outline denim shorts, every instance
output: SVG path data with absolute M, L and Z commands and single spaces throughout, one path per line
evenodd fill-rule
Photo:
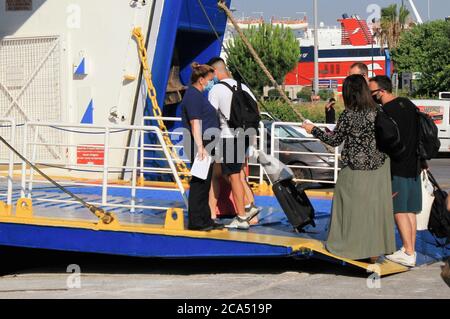
M 393 203 L 394 209 L 394 213 L 414 213 L 419 214 L 422 210 L 422 198 L 421 179 L 419 175 L 417 178 L 408 178 L 396 176 L 392 176 L 392 181 Z

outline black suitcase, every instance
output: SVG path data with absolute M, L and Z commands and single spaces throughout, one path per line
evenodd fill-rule
M 308 186 L 305 184 L 297 184 L 291 179 L 276 182 L 273 186 L 273 191 L 288 220 L 297 232 L 303 232 L 303 229 L 308 225 L 316 226 L 314 221 L 315 215 L 315 211 L 310 201 L 305 192 Z

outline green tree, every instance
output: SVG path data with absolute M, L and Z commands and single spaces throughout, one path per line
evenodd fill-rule
M 447 91 L 450 87 L 450 52 L 449 48 L 450 40 L 450 22 L 439 20 L 415 26 L 409 31 L 402 34 L 397 47 L 392 53 L 393 60 L 399 72 L 421 72 L 421 77 L 417 82 L 417 87 L 416 94 L 423 96 L 437 96 L 440 91 Z
M 285 77 L 290 71 L 294 69 L 299 60 L 300 52 L 299 44 L 290 28 L 285 28 L 268 24 L 262 24 L 258 27 L 253 27 L 244 31 L 250 42 L 268 69 L 279 84 L 284 83 Z M 228 45 L 228 65 L 235 78 L 245 82 L 262 96 L 263 87 L 272 84 L 263 73 L 251 55 L 248 49 L 238 35 Z M 244 77 L 242 79 L 240 73 Z
M 382 45 L 386 45 L 391 50 L 397 47 L 400 37 L 407 25 L 407 21 L 410 13 L 406 7 L 402 5 L 397 9 L 397 4 L 393 4 L 389 6 L 381 9 L 381 15 L 380 28 L 376 32 L 377 36 L 379 39 Z

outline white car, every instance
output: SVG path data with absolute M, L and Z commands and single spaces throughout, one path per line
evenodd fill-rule
M 440 153 L 450 153 L 450 100 L 411 100 L 422 112 L 429 114 L 435 122 L 439 130 L 439 137 L 441 144 Z

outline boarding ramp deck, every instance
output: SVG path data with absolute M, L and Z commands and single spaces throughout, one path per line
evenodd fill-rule
M 158 138 L 162 152 L 168 160 L 174 183 L 169 187 L 157 183 L 153 185 L 139 185 L 138 179 L 140 142 L 136 140 L 130 156 L 136 161 L 123 167 L 101 165 L 105 178 L 99 181 L 89 180 L 78 181 L 74 178 L 70 180 L 61 178 L 59 182 L 84 199 L 112 213 L 117 217 L 114 223 L 106 225 L 93 215 L 84 207 L 57 188 L 44 182 L 32 169 L 23 165 L 19 172 L 11 175 L 11 166 L 7 170 L 7 183 L 1 183 L 0 194 L 6 195 L 6 201 L 0 205 L 0 245 L 67 251 L 147 257 L 169 258 L 268 257 L 318 258 L 376 273 L 382 276 L 407 271 L 406 267 L 384 260 L 372 264 L 351 260 L 330 254 L 324 247 L 331 208 L 331 199 L 310 196 L 317 213 L 315 228 L 307 227 L 305 233 L 296 233 L 288 222 L 274 196 L 257 196 L 256 203 L 263 207 L 258 225 L 251 227 L 250 231 L 228 230 L 206 232 L 190 231 L 186 229 L 186 185 L 180 180 L 175 167 L 169 156 L 158 128 L 154 127 L 115 127 L 114 129 L 91 127 L 76 128 L 87 130 L 98 129 L 108 134 L 122 130 L 129 131 L 147 131 L 153 132 Z M 422 232 L 418 237 L 419 265 L 435 262 L 448 255 L 448 248 L 438 246 L 434 238 L 427 232 Z M 121 168 L 130 169 L 131 181 L 113 184 L 108 178 L 111 172 Z M 24 128 L 33 130 L 36 137 L 36 127 L 50 127 L 44 123 L 28 123 Z M 24 142 L 26 154 L 29 144 L 48 148 L 46 143 L 31 140 Z M 63 129 L 74 135 L 71 125 L 52 125 Z M 58 168 L 80 169 L 66 164 Z M 105 156 L 110 152 L 105 144 Z M 32 159 L 35 152 L 31 146 Z M 75 145 L 67 143 L 68 148 Z

